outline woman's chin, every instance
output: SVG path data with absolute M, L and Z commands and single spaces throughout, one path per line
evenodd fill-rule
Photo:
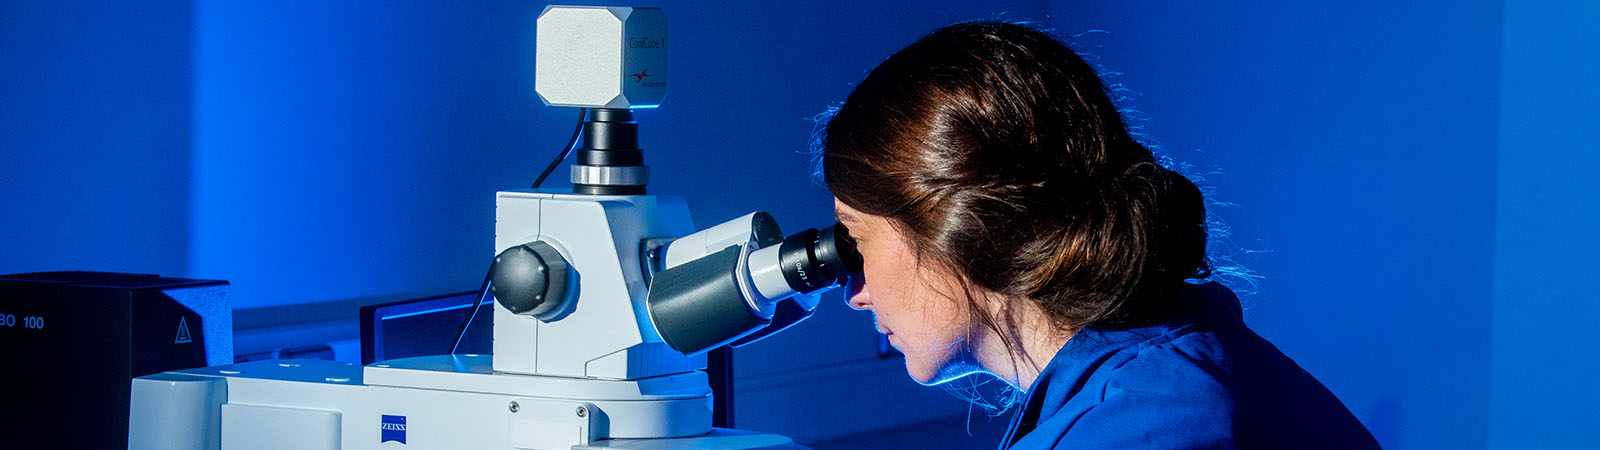
M 936 378 L 937 372 L 926 367 L 918 367 L 910 358 L 905 359 L 907 374 L 916 382 L 923 385 L 933 385 Z

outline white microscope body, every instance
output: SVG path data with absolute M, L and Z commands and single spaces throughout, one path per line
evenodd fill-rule
M 379 362 L 365 367 L 320 360 L 264 361 L 162 373 L 133 380 L 129 449 L 562 449 L 618 448 L 775 449 L 796 447 L 784 436 L 713 428 L 704 350 L 751 342 L 801 320 L 815 307 L 816 295 L 860 267 L 842 227 L 804 231 L 784 240 L 770 216 L 757 212 L 696 233 L 683 199 L 644 194 L 648 178 L 628 108 L 656 107 L 666 91 L 666 21 L 659 8 L 549 7 L 538 21 L 537 89 L 548 104 L 596 108 L 587 116 L 585 146 L 571 172 L 575 193 L 523 190 L 499 192 L 496 204 L 495 264 L 491 274 L 495 305 L 493 355 L 438 355 Z

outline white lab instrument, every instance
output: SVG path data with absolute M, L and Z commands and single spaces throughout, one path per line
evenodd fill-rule
M 574 193 L 516 190 L 497 193 L 495 259 L 490 277 L 495 306 L 493 355 L 438 355 L 386 361 L 366 366 L 315 360 L 263 361 L 169 372 L 138 378 L 133 383 L 129 449 L 565 449 L 616 448 L 657 449 L 794 449 L 784 436 L 714 428 L 703 352 L 724 345 L 743 345 L 780 330 L 810 315 L 819 292 L 860 271 L 860 259 L 842 225 L 783 237 L 771 216 L 756 212 L 696 233 L 683 199 L 645 194 L 648 175 L 629 108 L 655 107 L 666 88 L 666 20 L 658 8 L 548 7 L 538 21 L 537 90 L 549 105 L 592 107 L 585 123 L 585 145 L 571 171 Z

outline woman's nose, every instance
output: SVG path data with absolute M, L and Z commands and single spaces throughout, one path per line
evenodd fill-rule
M 864 286 L 864 281 L 862 276 L 858 275 L 850 277 L 845 287 L 845 293 L 848 305 L 852 308 L 858 310 L 865 310 L 871 308 L 870 296 L 867 292 Z

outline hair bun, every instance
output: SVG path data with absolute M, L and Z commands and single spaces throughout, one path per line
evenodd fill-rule
M 918 254 L 954 272 L 973 285 L 1014 298 L 1029 298 L 1064 325 L 1140 320 L 1161 306 L 1165 292 L 1204 267 L 1205 212 L 1198 189 L 1180 174 L 1165 168 L 1128 132 L 1093 68 L 1060 42 L 1029 26 L 996 22 L 958 24 L 938 30 L 888 58 L 862 81 L 819 134 L 823 179 L 838 200 L 866 214 L 886 217 L 900 226 Z

